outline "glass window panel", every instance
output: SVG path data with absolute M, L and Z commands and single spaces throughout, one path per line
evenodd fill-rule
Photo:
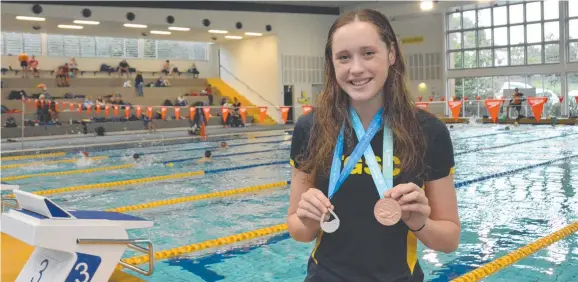
M 493 24 L 494 26 L 501 25 L 506 25 L 507 23 L 507 8 L 506 6 L 503 6 L 499 7 L 494 7 L 493 10 Z
M 526 30 L 527 43 L 535 43 L 542 42 L 542 34 L 541 25 L 542 24 L 539 23 L 535 24 L 531 24 L 527 25 Z
M 578 39 L 578 19 L 574 19 L 569 21 L 569 38 L 572 39 Z
M 509 23 L 512 24 L 522 23 L 524 20 L 524 4 L 520 4 L 516 5 L 511 5 L 509 8 Z
M 463 23 L 463 29 L 466 29 L 475 28 L 476 18 L 476 11 L 474 10 L 470 10 L 472 11 L 467 11 L 463 12 L 463 19 L 462 17 Z
M 578 61 L 578 42 L 570 42 L 569 47 L 569 60 L 570 62 L 574 62 Z
M 471 100 L 475 100 L 475 98 L 478 94 L 477 86 L 478 86 L 477 78 L 475 77 L 470 77 L 466 78 L 463 78 L 464 90 L 463 95 Z
M 464 43 L 463 45 L 464 49 L 473 48 L 477 47 L 476 46 L 476 31 L 468 31 L 463 33 L 464 37 Z
M 494 98 L 501 98 L 503 95 L 503 89 L 508 89 L 508 77 L 506 76 L 496 76 L 492 78 L 494 79 L 493 80 Z
M 456 78 L 455 81 L 455 94 L 451 97 L 457 97 L 459 98 L 463 96 L 464 90 L 463 84 L 464 80 L 463 78 Z
M 510 45 L 523 44 L 524 42 L 524 26 L 522 25 L 518 25 L 514 26 L 511 26 L 510 29 Z
M 14 32 L 3 32 L 2 35 L 2 39 L 4 42 L 5 53 L 9 55 L 16 56 L 22 52 L 23 50 L 23 38 L 22 33 Z
M 478 57 L 479 55 L 479 61 L 478 66 L 481 67 L 491 67 L 492 65 L 493 58 L 492 55 L 492 50 L 490 49 L 481 49 L 483 50 L 479 50 Z
M 545 63 L 557 63 L 560 61 L 559 58 L 559 44 L 546 44 L 545 47 Z
M 461 49 L 462 47 L 461 36 L 461 32 L 457 32 L 453 33 L 449 33 L 448 37 L 449 39 L 449 48 L 450 50 Z
M 480 99 L 493 98 L 494 93 L 492 81 L 492 77 L 478 77 L 478 81 L 477 79 L 478 85 L 478 95 L 482 98 Z
M 578 97 L 578 73 L 571 73 L 573 74 L 568 74 L 568 97 L 569 111 L 571 116 L 578 116 L 578 103 L 575 97 Z
M 540 45 L 529 45 L 528 47 L 527 45 L 527 50 L 528 64 L 541 64 L 542 62 L 542 46 Z
M 458 13 L 453 13 L 448 15 L 448 26 L 449 30 L 457 30 L 461 29 L 461 13 L 457 12 Z
M 525 63 L 524 47 L 522 46 L 518 47 L 511 47 L 510 50 L 510 64 L 513 65 L 524 65 Z
M 527 77 L 528 84 L 535 88 L 543 88 L 543 75 L 537 74 L 536 75 L 532 75 Z
M 476 68 L 477 66 L 477 64 L 476 51 L 465 51 L 464 54 L 464 64 L 463 62 L 464 68 Z
M 544 13 L 544 20 L 557 19 L 559 18 L 559 1 L 557 0 L 548 0 L 544 1 L 544 8 L 545 6 Z
M 488 9 L 482 9 L 478 10 L 477 19 L 478 23 L 478 27 L 487 27 L 491 26 L 491 19 L 492 15 L 491 12 L 491 8 L 486 8 Z
M 539 21 L 541 20 L 541 2 L 534 2 L 530 3 L 526 3 L 526 22 Z
M 502 27 L 500 28 L 494 28 L 494 34 L 493 38 L 494 40 L 494 44 L 497 46 L 503 46 L 508 45 L 508 36 L 507 27 Z
M 461 50 L 460 52 L 450 52 L 449 55 L 449 65 L 450 69 L 461 69 L 463 65 L 463 58 Z
M 568 3 L 568 11 L 569 17 L 578 17 L 578 1 L 567 1 Z
M 507 66 L 508 64 L 508 52 L 507 48 L 498 48 L 494 50 L 494 66 Z
M 553 22 L 548 22 L 544 23 L 544 40 L 547 41 L 558 41 L 559 39 L 559 34 L 560 28 L 558 20 Z
M 544 75 L 544 87 L 541 89 L 537 89 L 537 96 L 542 97 L 547 97 L 548 99 L 547 103 L 544 106 L 543 117 L 552 116 L 560 116 L 561 109 L 560 104 L 559 98 L 561 94 L 561 78 L 559 74 L 553 74 L 549 75 Z
M 453 79 L 448 79 L 448 92 L 450 96 L 451 97 L 455 97 L 456 95 L 457 81 L 455 80 L 460 80 L 460 84 L 459 87 L 462 88 L 461 83 L 461 78 L 455 79 L 451 78 Z
M 483 30 L 478 30 L 478 46 L 481 47 L 491 47 L 492 45 L 492 30 L 490 29 L 481 29 Z

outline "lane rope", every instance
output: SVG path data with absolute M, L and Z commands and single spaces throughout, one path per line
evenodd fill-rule
M 23 163 L 4 165 L 0 166 L 0 169 L 8 169 L 24 167 L 29 167 L 33 166 L 46 165 L 64 163 L 73 163 L 77 162 L 80 158 L 77 158 L 73 159 L 68 159 L 49 161 L 37 162 L 27 163 Z M 88 160 L 93 161 L 98 161 L 103 160 L 109 158 L 106 156 L 99 156 L 95 157 L 89 157 Z
M 31 193 L 44 196 L 49 195 L 78 191 L 95 189 L 117 187 L 138 184 L 160 181 L 163 180 L 184 178 L 209 174 L 214 174 L 226 171 L 239 170 L 271 165 L 284 164 L 288 164 L 288 161 L 279 161 L 275 162 L 271 162 L 256 164 L 227 168 L 203 171 L 199 171 L 180 173 L 165 175 L 142 178 L 133 179 L 118 181 L 89 184 L 72 186 L 60 188 L 46 190 L 32 191 Z M 14 198 L 13 194 L 5 196 L 8 198 Z
M 227 236 L 192 244 L 155 252 L 154 255 L 155 260 L 169 259 L 181 256 L 185 254 L 196 252 L 203 250 L 250 240 L 271 235 L 282 232 L 287 230 L 287 224 L 280 224 L 250 231 Z M 122 261 L 133 265 L 137 265 L 149 262 L 148 256 L 143 255 L 141 256 L 136 256 L 124 259 Z M 119 264 L 118 268 L 123 268 Z
M 519 248 L 518 249 L 503 256 L 478 268 L 459 277 L 451 281 L 454 282 L 463 282 L 478 281 L 508 267 L 540 250 L 545 248 L 552 244 L 569 236 L 574 233 L 578 232 L 578 221 L 576 221 L 548 235 L 537 240 L 532 243 Z
M 455 156 L 465 154 L 481 151 L 486 150 L 496 149 L 511 146 L 529 143 L 533 142 L 540 141 L 548 140 L 558 138 L 570 136 L 578 134 L 578 133 L 568 133 L 570 134 L 565 134 L 551 137 L 534 139 L 518 142 L 505 144 L 496 146 L 480 148 L 465 151 L 459 152 L 454 153 Z
M 240 194 L 263 191 L 286 186 L 290 184 L 290 181 L 282 181 L 278 182 L 252 186 L 209 193 L 193 195 L 169 199 L 155 201 L 151 202 L 108 209 L 105 211 L 116 212 L 124 212 L 131 211 L 154 208 L 170 205 L 174 205 L 189 202 L 212 199 L 219 198 L 223 198 Z
M 116 170 L 123 169 L 132 168 L 136 166 L 136 164 L 122 164 L 124 165 L 111 166 L 99 167 L 87 169 L 71 170 L 52 172 L 41 173 L 22 175 L 8 176 L 1 179 L 1 181 L 8 181 L 17 180 L 36 177 L 40 177 L 55 176 L 64 175 L 81 174 L 102 171 Z
M 64 152 L 54 152 L 52 153 L 35 154 L 31 155 L 22 155 L 14 156 L 0 157 L 0 161 L 4 161 L 20 160 L 27 159 L 41 158 L 60 157 L 64 156 L 68 153 Z

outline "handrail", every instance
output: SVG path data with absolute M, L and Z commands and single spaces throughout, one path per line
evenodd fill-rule
M 220 64 L 220 68 L 221 68 L 241 83 L 251 91 L 262 99 L 270 105 L 275 109 L 277 109 L 277 107 L 275 104 L 264 97 L 242 80 L 235 75 L 229 70 L 225 67 L 221 65 Z
M 108 244 L 116 244 L 127 245 L 127 247 L 135 251 L 143 253 L 147 255 L 149 267 L 148 271 L 137 267 L 122 261 L 119 261 L 119 264 L 126 268 L 130 269 L 142 275 L 151 276 L 154 270 L 154 248 L 152 243 L 150 240 L 142 239 L 77 239 L 77 244 L 97 244 L 101 245 Z M 138 243 L 146 243 L 149 249 L 136 245 Z

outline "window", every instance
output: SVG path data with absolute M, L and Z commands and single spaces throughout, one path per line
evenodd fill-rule
M 578 1 L 568 1 L 568 23 L 567 27 L 568 31 L 568 62 L 578 62 Z
M 567 75 L 568 87 L 568 98 L 569 112 L 570 116 L 577 117 L 578 117 L 578 83 L 578 73 L 571 73 Z
M 516 87 L 527 96 L 534 97 L 548 97 L 548 102 L 544 105 L 543 117 L 554 116 L 561 116 L 561 105 L 560 101 L 561 93 L 561 80 L 559 74 L 535 74 L 533 75 L 492 76 L 482 77 L 472 77 L 454 78 L 448 79 L 448 90 L 451 98 L 455 96 L 459 98 L 466 96 L 470 100 L 474 100 L 478 95 L 482 99 L 505 98 L 507 101 L 510 97 L 507 90 L 512 90 Z M 578 105 L 572 95 L 578 96 L 578 73 L 568 74 L 568 79 L 569 99 L 574 100 L 569 102 L 570 106 L 575 108 L 575 114 L 578 114 Z M 526 103 L 523 103 L 525 115 L 532 115 L 531 110 Z M 481 107 L 480 111 L 480 115 L 486 114 L 485 107 Z
M 204 61 L 209 59 L 209 43 L 197 42 L 143 39 L 139 38 L 124 38 L 47 34 L 46 36 L 45 55 L 55 57 L 92 57 L 117 58 L 173 59 Z M 2 55 L 17 55 L 23 51 L 31 55 L 42 55 L 42 49 L 43 41 L 41 34 L 35 34 L 12 32 L 2 32 L 2 36 L 0 40 L 0 48 Z
M 11 32 L 2 32 L 1 35 L 2 35 L 1 54 L 4 55 L 11 55 L 16 56 L 21 53 L 24 52 L 31 56 L 33 55 L 38 56 L 42 55 L 42 40 L 40 34 L 23 33 Z
M 544 64 L 559 63 L 560 57 L 560 37 L 559 12 L 560 2 L 556 0 L 521 2 L 448 13 L 447 18 L 447 39 L 448 65 L 450 69 L 463 69 Z M 576 38 L 569 47 L 574 53 L 570 58 L 578 58 L 578 28 L 574 28 L 575 32 L 571 32 L 570 38 Z M 576 17 L 575 21 L 568 24 L 578 26 L 578 11 L 575 11 Z M 575 9 L 578 9 L 578 4 L 574 3 Z

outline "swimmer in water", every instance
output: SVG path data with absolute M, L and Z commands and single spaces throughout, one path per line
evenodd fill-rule
M 204 157 L 196 161 L 196 163 L 199 163 L 212 162 L 212 154 L 210 150 L 206 150 L 208 151 L 205 151 Z
M 226 149 L 228 149 L 229 148 L 227 143 L 224 141 L 222 142 L 221 143 L 220 148 L 221 150 Z
M 140 154 L 136 153 L 133 154 L 133 158 L 136 162 L 137 161 L 140 159 Z
M 510 129 L 509 125 L 508 127 L 507 125 L 504 130 L 509 131 Z

